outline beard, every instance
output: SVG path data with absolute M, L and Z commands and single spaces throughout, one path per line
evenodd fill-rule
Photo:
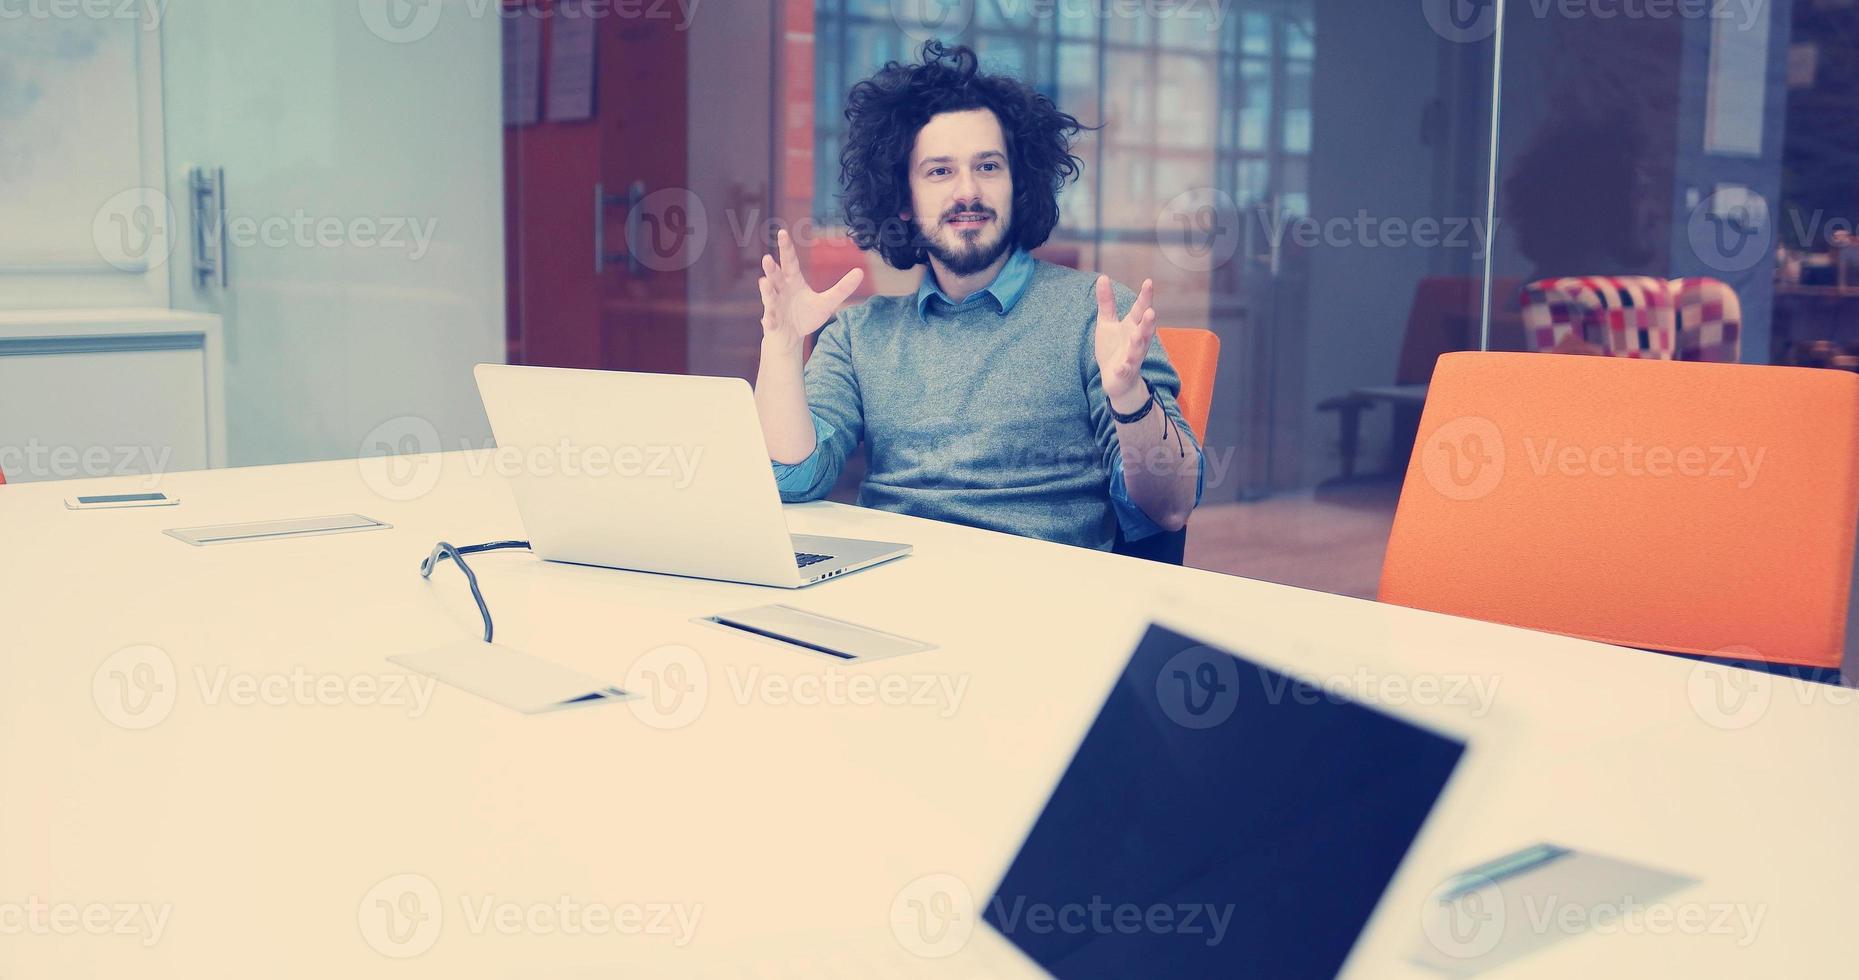
M 1012 246 L 1011 225 L 1000 225 L 998 213 L 982 205 L 971 208 L 956 208 L 945 213 L 941 220 L 946 233 L 944 238 L 937 237 L 919 225 L 918 231 L 926 251 L 956 276 L 967 276 L 986 269 Z M 967 234 L 948 227 L 946 223 L 950 218 L 962 213 L 979 213 L 994 219 L 995 238 L 983 241 L 986 229 Z

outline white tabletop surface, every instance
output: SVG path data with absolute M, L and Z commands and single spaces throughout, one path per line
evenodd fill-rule
M 481 628 L 462 577 L 450 566 L 423 582 L 415 567 L 432 545 L 522 536 L 514 504 L 478 454 L 168 474 L 160 478 L 0 486 L 0 672 L 0 977 L 964 976 L 963 960 L 919 957 L 892 925 L 892 908 L 931 876 L 988 895 L 1151 616 L 1324 682 L 1366 684 L 1372 699 L 1471 735 L 1475 752 L 1350 962 L 1359 976 L 1427 975 L 1408 965 L 1424 893 L 1452 871 L 1542 840 L 1642 862 L 1700 879 L 1665 901 L 1680 927 L 1653 918 L 1567 938 L 1496 971 L 1498 976 L 1849 976 L 1859 963 L 1858 708 L 1851 691 L 1765 679 L 1726 702 L 1713 699 L 1722 674 L 1687 661 L 850 507 L 816 503 L 787 509 L 793 530 L 912 542 L 913 556 L 796 592 L 543 562 L 520 552 L 473 558 L 503 643 L 648 694 L 641 700 L 528 717 L 404 672 L 385 658 L 467 638 Z M 932 651 L 848 667 L 691 621 L 698 616 L 778 600 L 937 644 Z M 351 512 L 390 522 L 389 530 L 196 548 L 162 534 L 164 528 Z M 66 496 L 154 488 L 182 498 L 178 507 L 69 512 Z

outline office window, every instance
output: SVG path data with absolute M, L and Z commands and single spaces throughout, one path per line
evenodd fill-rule
M 1204 8 L 1188 5 L 1167 16 L 1099 16 L 1091 6 L 1014 4 L 996 0 L 978 0 L 949 8 L 973 14 L 940 36 L 976 49 L 986 69 L 1017 74 L 1087 124 L 1104 123 L 1103 131 L 1083 134 L 1078 147 L 1087 164 L 1081 180 L 1062 197 L 1059 237 L 1094 248 L 1108 241 L 1133 242 L 1154 237 L 1158 218 L 1171 199 L 1190 190 L 1218 188 L 1241 205 L 1271 203 L 1294 211 L 1306 206 L 1307 194 L 1282 187 L 1288 174 L 1301 179 L 1310 150 L 1310 81 L 1315 36 L 1308 6 L 1266 0 L 1238 4 L 1216 23 Z M 816 115 L 813 216 L 824 225 L 841 223 L 837 163 L 844 139 L 843 103 L 846 89 L 890 60 L 910 60 L 927 29 L 903 30 L 891 4 L 869 0 L 817 0 L 815 23 Z

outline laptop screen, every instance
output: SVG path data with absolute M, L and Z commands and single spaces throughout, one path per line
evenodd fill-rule
M 1304 683 L 1153 625 L 1138 647 L 987 906 L 984 920 L 1061 980 L 1147 976 L 1334 977 L 1456 766 L 1465 745 L 1334 694 L 1330 687 Z

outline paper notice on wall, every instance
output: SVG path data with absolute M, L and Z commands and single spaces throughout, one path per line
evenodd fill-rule
M 1743 25 L 1719 19 L 1712 22 L 1706 101 L 1704 151 L 1713 154 L 1758 157 L 1762 155 L 1766 107 L 1771 13 L 1766 9 Z
M 563 0 L 556 6 L 556 14 L 552 19 L 551 58 L 547 97 L 546 119 L 552 122 L 569 122 L 589 119 L 593 116 L 597 53 L 597 25 L 584 0 Z
M 539 120 L 541 91 L 541 60 L 542 22 L 540 18 L 526 11 L 503 19 L 502 47 L 503 77 L 503 117 L 505 126 L 521 126 L 534 124 Z

